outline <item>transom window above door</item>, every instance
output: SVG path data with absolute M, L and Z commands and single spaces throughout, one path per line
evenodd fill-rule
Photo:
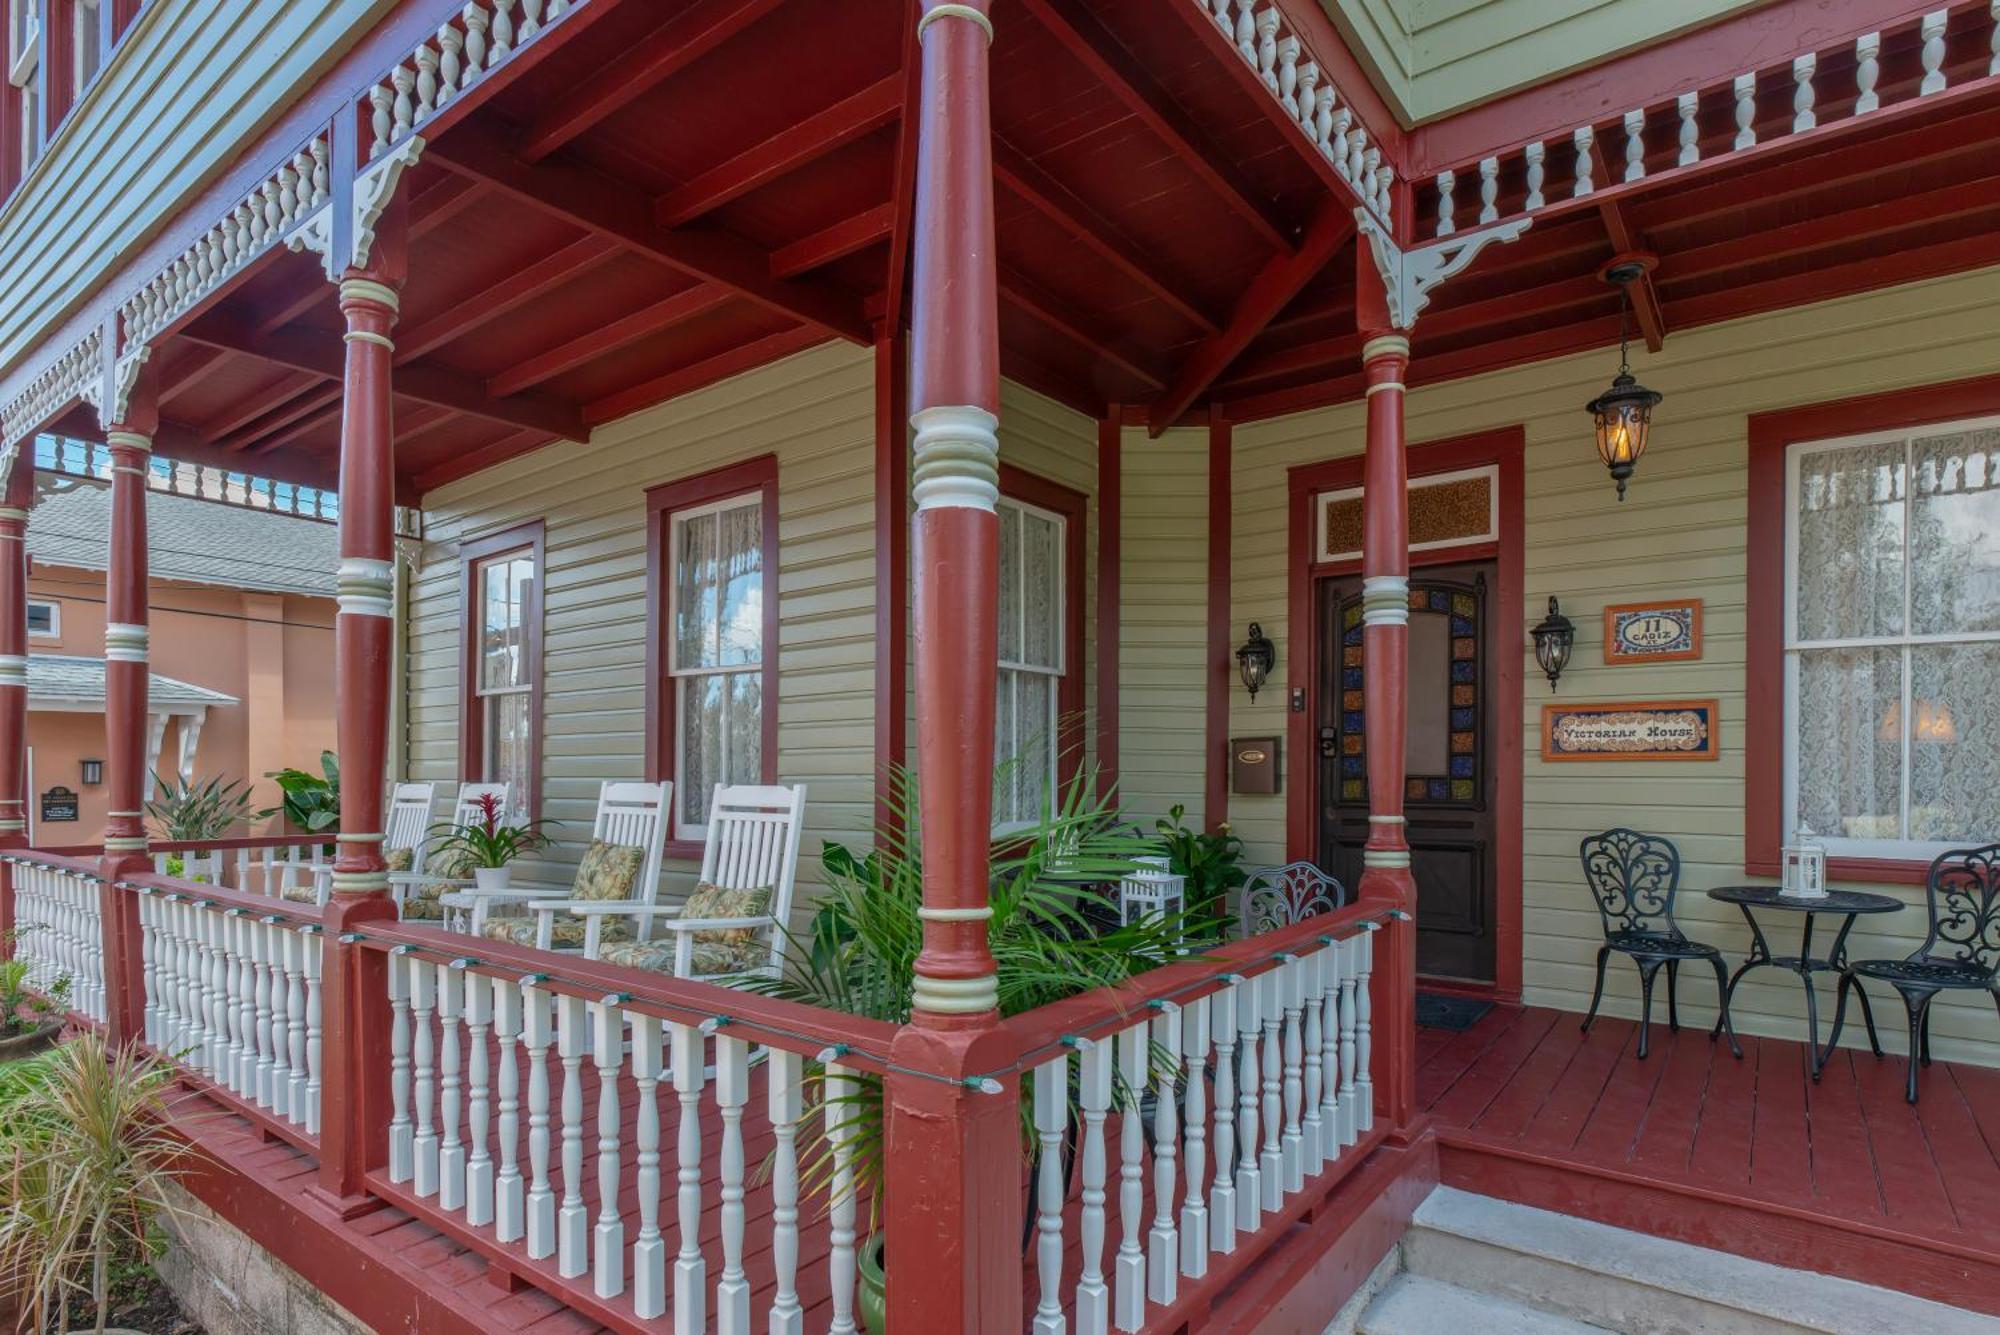
M 1990 841 L 2000 822 L 2000 600 L 2000 416 L 1793 445 L 1786 457 L 1785 756 L 1785 838 L 1814 838 L 1836 854 L 1926 859 L 1947 848 Z
M 674 760 L 676 823 L 681 838 L 704 838 L 709 795 L 716 784 L 759 783 L 764 773 L 765 552 L 763 503 L 760 494 L 752 492 L 672 514 L 669 577 L 671 592 L 669 673 L 672 679 L 677 748 Z

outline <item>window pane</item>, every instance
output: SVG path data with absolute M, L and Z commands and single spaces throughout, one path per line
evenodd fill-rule
M 1924 647 L 1912 649 L 1911 839 L 1973 843 L 1989 842 L 2000 829 L 2000 717 L 1993 705 L 2000 697 L 2000 642 Z
M 1946 634 L 2000 630 L 2000 427 L 1915 440 L 1912 447 L 1911 561 L 1912 631 L 1917 634 Z
M 1901 746 L 1901 650 L 1873 650 L 1820 650 L 1800 652 L 1798 670 L 1798 834 L 1851 839 L 1894 839 L 1900 837 Z
M 517 800 L 527 792 L 530 764 L 530 696 L 526 691 L 487 697 L 484 702 L 484 721 L 485 773 L 487 781 L 508 783 Z
M 1048 516 L 1023 512 L 1024 642 L 1021 657 L 1024 662 L 1053 670 L 1060 667 L 1061 641 L 1061 524 Z
M 733 508 L 720 513 L 721 590 L 720 663 L 724 665 L 757 664 L 762 659 L 763 597 L 761 549 L 762 505 L 754 503 Z
M 733 784 L 758 783 L 762 778 L 762 729 L 761 678 L 758 672 L 729 673 L 724 679 L 729 697 L 727 728 L 727 763 L 721 781 Z
M 503 688 L 527 684 L 522 610 L 533 564 L 524 557 L 492 562 L 482 568 L 481 684 L 483 688 Z
M 716 666 L 716 571 L 717 516 L 713 513 L 675 521 L 676 539 L 673 545 L 673 573 L 676 623 L 674 667 L 681 669 Z
M 1015 682 L 1020 673 L 1002 668 L 996 678 L 995 743 L 994 749 L 995 775 L 992 823 L 996 826 L 1011 823 L 1018 819 L 1016 797 L 1018 787 L 1014 762 Z
M 1904 447 L 1901 441 L 1882 444 L 1804 453 L 1799 462 L 1797 581 L 1797 638 L 1807 640 L 1901 634 L 1904 627 Z
M 676 796 L 682 824 L 702 825 L 706 820 L 711 788 L 721 777 L 724 694 L 729 677 L 719 674 L 681 678 L 681 712 L 679 733 L 680 761 L 676 771 Z
M 1025 672 L 1020 675 L 1019 714 L 1019 766 L 1016 776 L 1019 819 L 1026 821 L 1038 819 L 1049 798 L 1054 770 L 1055 727 L 1054 723 L 1055 679 L 1042 673 Z
M 1021 638 L 1020 634 L 1022 558 L 1021 541 L 1021 510 L 1003 500 L 999 505 L 999 551 L 998 656 L 1003 661 L 1018 661 L 1021 654 Z
M 51 603 L 32 602 L 28 604 L 27 627 L 30 633 L 47 635 L 54 633 L 55 605 Z

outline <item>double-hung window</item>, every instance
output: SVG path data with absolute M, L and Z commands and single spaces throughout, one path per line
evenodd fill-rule
M 507 782 L 518 803 L 527 793 L 532 772 L 533 706 L 533 653 L 529 642 L 531 601 L 538 576 L 532 553 L 521 551 L 488 559 L 476 567 L 479 594 L 476 699 L 480 715 L 481 771 L 486 782 Z
M 999 538 L 998 668 L 996 677 L 994 827 L 998 830 L 1021 828 L 1036 821 L 1054 793 L 1058 780 L 1061 687 L 1066 671 L 1066 548 L 1068 520 L 1064 516 L 1005 496 L 998 502 Z
M 1949 847 L 1988 842 L 2000 828 L 2000 569 L 2000 416 L 1791 445 L 1785 458 L 1787 503 L 1785 638 L 1785 838 L 1813 838 L 1837 856 L 1926 859 Z
M 670 513 L 667 538 L 671 598 L 667 665 L 673 714 L 675 800 L 677 836 L 688 841 L 705 837 L 710 794 L 717 784 L 760 783 L 765 775 L 765 686 L 767 596 L 764 493 L 752 490 Z

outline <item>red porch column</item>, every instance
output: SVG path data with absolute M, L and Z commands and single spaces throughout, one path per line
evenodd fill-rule
M 25 549 L 26 524 L 33 497 L 34 465 L 32 438 L 20 444 L 0 505 L 0 851 L 26 846 L 26 793 L 25 788 L 27 665 L 27 561 Z M 12 956 L 11 936 L 15 923 L 12 867 L 0 865 L 0 959 Z
M 148 727 L 149 661 L 147 475 L 157 417 L 153 375 L 142 369 L 120 415 L 104 429 L 112 468 L 104 657 L 108 812 L 100 871 L 106 880 L 100 895 L 109 1040 L 116 1045 L 143 1035 L 143 976 L 136 898 L 110 883 L 128 872 L 148 869 L 143 803 Z
M 951 1077 L 950 1081 L 899 1075 L 890 1077 L 888 1235 L 895 1276 L 887 1286 L 892 1330 L 1017 1333 L 1022 1326 L 1020 1144 L 1012 1079 L 996 1094 L 978 1093 L 960 1081 L 1005 1065 L 994 964 L 987 942 L 997 627 L 998 349 L 987 56 L 993 33 L 986 0 L 966 4 L 926 0 L 917 27 L 922 56 L 912 296 L 913 568 L 918 771 L 924 859 L 924 942 L 916 967 L 913 1018 L 894 1044 L 899 1065 Z
M 365 267 L 347 269 L 339 288 L 346 350 L 340 464 L 339 568 L 335 650 L 337 746 L 341 765 L 340 819 L 323 961 L 325 1032 L 320 1194 L 347 1215 L 373 1208 L 362 1175 L 385 1160 L 390 1109 L 387 1060 L 390 1018 L 386 997 L 386 956 L 342 938 L 395 916 L 381 844 L 393 633 L 393 449 L 391 371 L 404 254 L 398 208 L 392 208 Z
M 1413 912 L 1416 898 L 1404 814 L 1408 614 L 1407 467 L 1404 421 L 1404 380 L 1409 358 L 1408 338 L 1385 328 L 1364 329 L 1363 365 L 1367 400 L 1363 574 L 1365 729 L 1370 812 L 1359 898 L 1380 907 Z M 1406 919 L 1392 923 L 1376 938 L 1374 1048 L 1382 1061 L 1375 1088 L 1390 1127 L 1404 1129 L 1415 1115 L 1414 1010 L 1415 955 L 1413 923 Z

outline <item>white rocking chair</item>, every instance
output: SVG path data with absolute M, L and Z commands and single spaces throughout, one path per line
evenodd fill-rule
M 457 930 L 461 920 L 472 935 L 484 935 L 493 907 L 526 906 L 536 922 L 535 946 L 552 950 L 555 915 L 561 911 L 582 918 L 585 926 L 584 949 L 589 952 L 600 938 L 606 917 L 630 916 L 653 906 L 661 868 L 672 784 L 610 781 L 603 784 L 592 829 L 592 839 L 606 844 L 642 848 L 643 858 L 631 898 L 619 900 L 580 900 L 572 897 L 572 887 L 511 885 L 504 890 L 461 889 L 441 897 L 450 928 Z
M 421 873 L 425 858 L 437 786 L 432 782 L 411 782 L 394 785 L 385 821 L 382 848 L 385 859 L 397 850 L 410 850 L 411 869 L 407 871 L 392 870 L 389 875 L 392 896 L 399 902 L 411 881 Z M 324 907 L 330 899 L 333 871 L 332 863 L 319 861 L 312 864 L 312 888 L 285 886 L 281 896 L 287 900 Z

